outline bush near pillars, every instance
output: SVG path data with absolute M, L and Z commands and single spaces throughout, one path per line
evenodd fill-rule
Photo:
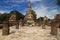
M 4 21 L 3 23 L 2 34 L 3 35 L 8 35 L 9 33 L 9 22 L 8 21 Z

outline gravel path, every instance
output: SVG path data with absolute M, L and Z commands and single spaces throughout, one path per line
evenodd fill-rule
M 39 27 L 35 26 L 37 27 L 20 27 L 20 29 L 15 29 L 15 27 L 10 28 L 10 35 L 4 36 L 0 35 L 0 40 L 57 40 L 57 37 L 55 36 L 53 36 L 50 34 L 51 28 L 46 26 L 48 28 L 44 29 L 41 29 L 43 28 Z

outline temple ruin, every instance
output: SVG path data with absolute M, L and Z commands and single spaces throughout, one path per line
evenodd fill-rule
M 19 29 L 19 26 L 22 26 L 20 27 L 25 26 L 42 26 L 42 29 L 46 29 L 45 25 L 47 25 L 51 26 L 51 34 L 56 35 L 57 35 L 57 28 L 60 27 L 60 14 L 57 14 L 53 20 L 48 20 L 48 18 L 46 16 L 39 19 L 40 20 L 35 19 L 33 14 L 32 9 L 30 3 L 30 1 L 28 1 L 28 8 L 25 16 L 23 20 L 22 19 L 18 20 L 16 15 L 14 11 L 13 15 L 12 13 L 9 20 L 4 22 L 3 25 L 2 34 L 4 35 L 8 35 L 9 33 L 9 27 L 15 25 L 16 25 L 16 29 Z
M 28 10 L 27 11 L 24 19 L 25 23 L 24 25 L 33 26 L 35 25 L 35 20 L 33 14 L 30 3 L 30 0 L 28 3 Z

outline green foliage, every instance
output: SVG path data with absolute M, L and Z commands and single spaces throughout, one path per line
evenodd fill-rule
M 22 13 L 17 12 L 19 11 L 14 10 L 9 13 L 5 13 L 1 14 L 0 12 L 0 24 L 4 23 L 2 22 L 4 21 L 8 21 L 10 17 L 12 14 L 16 14 L 18 20 L 23 19 L 24 18 L 24 14 L 23 16 Z
M 0 24 L 0 30 L 3 26 L 3 24 Z
M 23 14 L 15 10 L 14 10 L 10 12 L 10 15 L 15 14 L 18 20 L 25 18 L 24 17 L 24 15 L 21 15 Z
M 32 13 L 35 19 L 36 19 L 37 16 L 34 10 L 31 11 L 34 13 Z
M 57 3 L 59 7 L 60 5 L 60 0 L 57 0 Z
M 7 13 L 3 13 L 5 14 L 0 14 L 0 25 L 5 19 L 7 21 L 9 18 L 9 14 Z
M 43 21 L 43 17 L 39 17 L 38 20 Z
M 0 24 L 4 23 L 2 22 L 4 21 L 8 21 L 11 15 L 14 14 L 16 15 L 17 20 L 24 19 L 24 15 L 21 13 L 15 10 L 11 11 L 10 13 L 6 13 L 0 14 Z M 34 19 L 36 19 L 36 15 L 37 16 L 35 12 L 35 11 L 32 10 L 33 13 L 32 14 L 34 15 Z

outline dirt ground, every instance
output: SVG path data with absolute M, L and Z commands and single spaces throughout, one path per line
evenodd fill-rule
M 5 36 L 2 36 L 2 30 L 0 30 L 0 40 L 60 40 L 60 30 L 58 28 L 58 35 L 57 36 L 53 36 L 50 34 L 51 30 L 51 27 L 50 26 L 46 26 L 46 29 L 42 29 L 42 27 L 35 26 L 31 27 L 26 26 L 22 27 L 18 28 L 20 29 L 15 29 L 15 26 L 14 26 L 10 28 L 10 34 Z

